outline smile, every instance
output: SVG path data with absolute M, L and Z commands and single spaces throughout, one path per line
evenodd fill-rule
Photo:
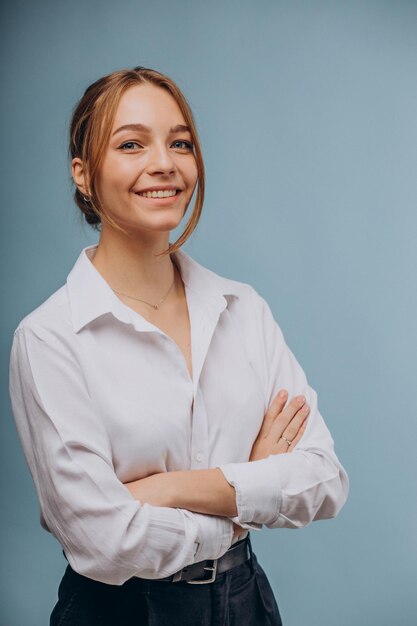
M 137 192 L 137 196 L 138 195 L 149 198 L 164 198 L 174 196 L 181 190 L 173 189 L 171 190 L 161 190 L 155 191 Z

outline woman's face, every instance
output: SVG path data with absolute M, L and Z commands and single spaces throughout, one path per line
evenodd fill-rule
M 98 195 L 105 210 L 123 227 L 129 230 L 169 231 L 177 227 L 181 221 L 195 189 L 198 174 L 196 162 L 192 147 L 192 138 L 180 109 L 173 97 L 163 89 L 149 84 L 129 87 L 122 96 L 118 106 L 108 145 L 98 173 L 96 187 Z

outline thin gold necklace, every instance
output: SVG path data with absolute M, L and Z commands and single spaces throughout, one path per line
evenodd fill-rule
M 160 307 L 160 306 L 165 300 L 169 294 L 175 282 L 175 267 L 174 270 L 174 279 L 172 283 L 164 297 L 156 304 L 151 303 L 133 296 L 120 292 L 114 289 L 112 290 L 116 293 L 135 300 L 140 301 L 147 304 L 156 310 Z

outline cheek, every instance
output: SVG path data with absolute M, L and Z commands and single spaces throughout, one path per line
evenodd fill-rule
M 100 188 L 103 194 L 109 196 L 113 195 L 130 188 L 134 184 L 137 173 L 137 168 L 133 172 L 131 166 L 130 168 L 129 163 L 107 162 L 101 169 L 99 177 L 97 179 L 98 183 L 96 188 Z
M 187 180 L 188 183 L 190 187 L 194 188 L 197 182 L 198 176 L 198 171 L 196 162 L 194 160 L 189 163 L 185 173 Z
M 132 167 L 132 163 L 127 162 L 125 163 L 116 162 L 110 165 L 106 170 L 104 179 L 107 186 L 118 187 L 125 187 L 131 185 L 135 178 L 135 173 L 137 176 L 137 168 Z

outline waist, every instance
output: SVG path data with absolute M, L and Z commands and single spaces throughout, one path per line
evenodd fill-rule
M 249 531 L 247 530 L 239 536 L 239 537 L 222 556 L 217 559 L 208 559 L 188 565 L 171 575 L 163 578 L 148 579 L 135 576 L 130 581 L 141 581 L 149 583 L 168 582 L 174 583 L 179 582 L 186 582 L 192 584 L 207 584 L 215 581 L 217 575 L 244 563 L 252 558 L 252 550 Z M 74 572 L 74 575 L 81 576 L 72 569 L 69 564 L 69 568 Z M 62 552 L 68 562 L 68 558 L 63 550 Z

